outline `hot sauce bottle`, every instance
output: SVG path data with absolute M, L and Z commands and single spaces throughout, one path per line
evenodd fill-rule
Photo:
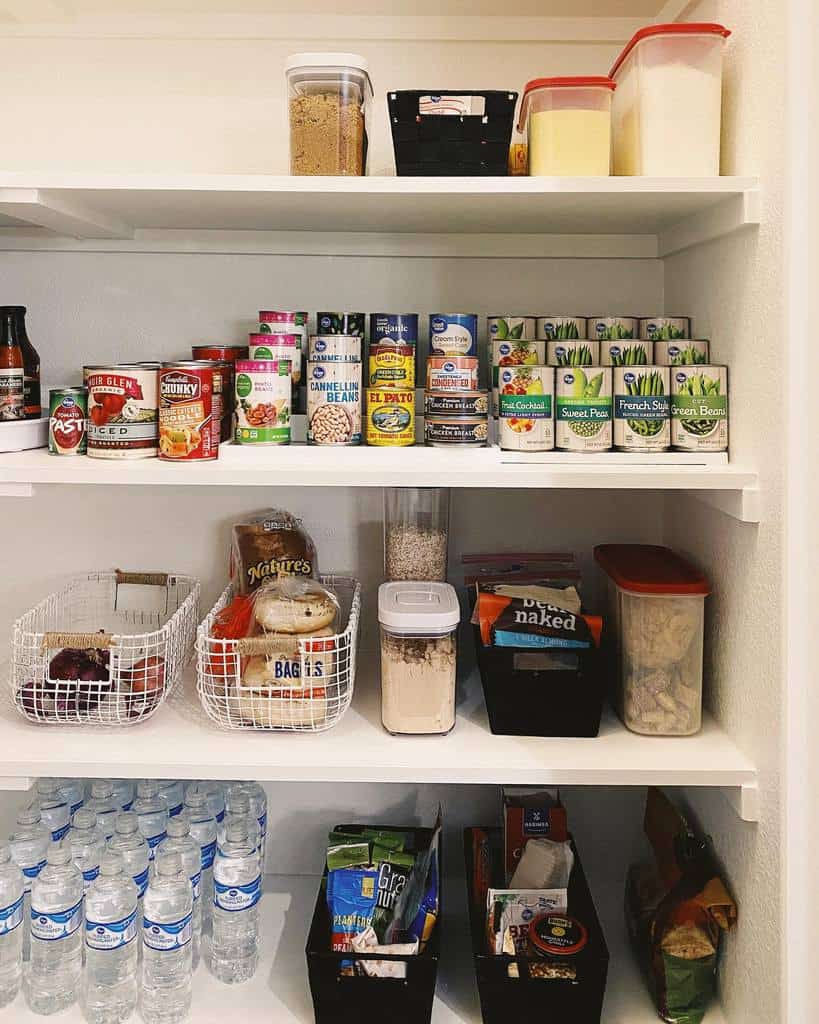
M 24 390 L 24 369 L 23 356 L 18 334 L 16 307 L 0 307 L 0 421 L 13 421 L 25 419 Z

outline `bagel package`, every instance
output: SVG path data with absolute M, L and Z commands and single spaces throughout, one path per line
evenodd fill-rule
M 315 545 L 300 520 L 285 510 L 273 509 L 250 517 L 234 525 L 230 561 L 230 578 L 239 594 L 253 593 L 267 581 L 282 577 L 313 578 L 318 577 L 318 564 Z

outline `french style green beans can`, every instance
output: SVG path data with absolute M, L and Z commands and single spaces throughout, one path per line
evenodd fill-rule
M 642 366 L 654 364 L 653 354 L 654 342 L 645 340 L 605 340 L 600 342 L 600 364 L 606 366 Z
M 609 367 L 577 368 L 561 368 L 556 371 L 556 415 L 555 432 L 557 449 L 566 451 L 587 452 L 600 452 L 609 450 L 612 446 L 612 371 Z
M 671 445 L 678 450 L 704 452 L 726 452 L 728 445 L 728 394 L 727 371 L 726 366 L 698 365 L 671 368 Z
M 652 452 L 669 450 L 670 441 L 669 367 L 647 366 L 643 367 L 613 367 L 614 437 L 614 447 L 619 450 L 640 452 Z
M 551 366 L 589 366 L 598 365 L 600 361 L 600 342 L 589 339 L 582 339 L 578 340 L 547 341 L 547 364 Z

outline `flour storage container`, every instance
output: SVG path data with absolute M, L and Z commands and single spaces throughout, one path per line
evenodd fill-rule
M 668 548 L 649 545 L 613 544 L 595 547 L 594 557 L 608 577 L 608 615 L 604 649 L 615 678 L 615 706 L 625 725 L 632 731 L 647 735 L 686 736 L 698 732 L 701 726 L 704 613 L 705 598 L 710 592 L 709 582 L 699 570 Z
M 612 110 L 613 152 L 613 174 L 624 175 L 687 177 L 718 176 L 720 172 L 720 149 L 723 53 L 729 30 L 718 24 L 675 23 L 650 26 L 638 31 L 626 46 L 611 70 L 610 76 L 617 84 Z
M 326 175 L 359 176 L 366 174 L 368 143 L 368 124 L 372 90 L 366 59 L 354 53 L 324 53 L 310 52 L 291 55 L 285 62 L 289 105 L 290 146 L 290 173 L 294 175 Z
M 570 77 L 540 78 L 528 82 L 525 88 L 519 114 L 518 131 L 526 133 L 528 141 L 528 174 L 534 176 L 608 176 L 610 171 L 611 119 L 612 97 L 616 85 L 608 77 Z
M 456 593 L 451 585 L 439 582 L 400 581 L 383 583 L 379 588 L 379 618 L 381 637 L 381 669 L 382 721 L 386 729 L 393 734 L 447 734 L 455 724 L 457 637 L 460 609 Z

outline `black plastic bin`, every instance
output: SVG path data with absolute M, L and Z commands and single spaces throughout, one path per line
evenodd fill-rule
M 577 974 L 576 980 L 531 978 L 528 969 L 529 960 L 525 956 L 491 955 L 486 950 L 485 907 L 476 903 L 473 887 L 473 829 L 466 829 L 464 835 L 465 858 L 473 957 L 482 1015 L 484 1024 L 508 1024 L 512 1022 L 559 1021 L 571 1024 L 600 1024 L 608 968 L 609 954 L 583 869 L 574 844 L 575 860 L 569 887 L 568 913 L 583 923 L 588 931 L 588 941 L 584 950 L 573 959 Z M 493 840 L 492 875 L 493 887 L 503 887 L 502 829 L 484 829 Z M 509 965 L 517 964 L 519 978 L 509 978 Z
M 538 669 L 540 651 L 534 649 L 485 646 L 481 643 L 480 627 L 474 626 L 477 660 L 492 734 L 524 736 L 563 737 L 596 737 L 599 731 L 605 691 L 605 681 L 600 651 L 596 648 L 579 653 L 577 669 Z
M 326 871 L 320 887 L 306 946 L 308 973 L 316 1024 L 362 1024 L 367 1021 L 377 1021 L 381 1024 L 429 1024 L 431 1019 L 439 959 L 442 909 L 442 885 L 439 850 L 439 912 L 437 924 L 423 952 L 416 956 L 397 957 L 332 952 L 330 948 L 331 929 L 325 894 Z M 393 979 L 341 976 L 340 965 L 363 960 L 388 960 L 406 963 L 406 979 Z M 391 828 L 378 824 L 379 829 L 415 833 L 417 845 L 430 841 L 432 829 Z M 336 826 L 348 830 L 357 826 Z
M 388 104 L 397 172 L 398 176 L 507 176 L 508 160 L 517 93 L 493 90 L 427 90 L 396 90 L 388 93 Z M 420 97 L 437 95 L 482 97 L 484 101 L 484 115 L 420 114 Z

